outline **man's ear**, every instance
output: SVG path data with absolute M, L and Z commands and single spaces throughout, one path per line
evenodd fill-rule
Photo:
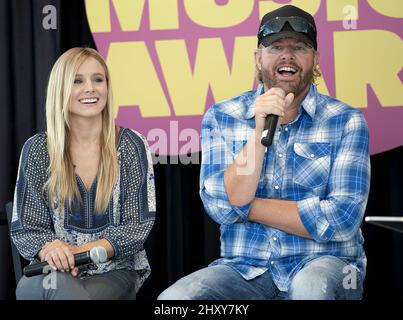
M 314 68 L 319 65 L 320 57 L 320 53 L 317 51 L 315 51 L 314 60 Z

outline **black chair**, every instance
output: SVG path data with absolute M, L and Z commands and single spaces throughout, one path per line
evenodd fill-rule
M 28 263 L 29 262 L 22 258 L 13 242 L 11 238 L 10 237 L 10 242 L 12 255 L 14 271 L 16 283 L 17 285 L 22 275 L 22 270 L 24 266 L 28 264 Z M 7 218 L 9 230 L 11 230 L 11 226 L 13 211 L 13 204 L 14 203 L 10 202 L 6 204 L 6 206 Z

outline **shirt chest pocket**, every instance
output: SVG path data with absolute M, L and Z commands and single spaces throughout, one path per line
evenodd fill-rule
M 331 149 L 329 143 L 295 143 L 294 146 L 293 181 L 298 184 L 307 188 L 317 188 L 327 183 L 330 169 L 330 155 Z

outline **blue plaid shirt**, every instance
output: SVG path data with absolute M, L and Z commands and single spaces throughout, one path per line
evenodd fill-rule
M 272 146 L 267 149 L 256 193 L 256 198 L 284 199 L 296 201 L 299 214 L 303 224 L 314 239 L 308 239 L 248 220 L 251 203 L 244 206 L 234 206 L 230 204 L 224 185 L 224 172 L 243 148 L 255 128 L 254 107 L 256 98 L 263 93 L 263 87 L 245 93 L 232 99 L 216 104 L 207 111 L 202 122 L 202 160 L 200 182 L 200 195 L 208 214 L 220 225 L 221 237 L 221 258 L 211 264 L 225 264 L 231 266 L 246 279 L 252 279 L 269 270 L 278 288 L 283 291 L 287 291 L 294 276 L 309 261 L 323 255 L 336 256 L 355 266 L 365 278 L 366 260 L 360 226 L 363 218 L 369 191 L 370 179 L 369 141 L 367 124 L 361 112 L 333 98 L 318 93 L 316 87 L 312 85 L 308 94 L 300 106 L 297 118 L 290 123 L 277 127 Z

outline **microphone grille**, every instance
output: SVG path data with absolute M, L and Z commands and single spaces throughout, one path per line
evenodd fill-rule
M 97 246 L 99 247 L 95 247 L 90 250 L 90 257 L 92 261 L 93 262 L 97 264 L 99 263 L 103 263 L 107 261 L 107 253 L 105 248 L 101 246 Z

